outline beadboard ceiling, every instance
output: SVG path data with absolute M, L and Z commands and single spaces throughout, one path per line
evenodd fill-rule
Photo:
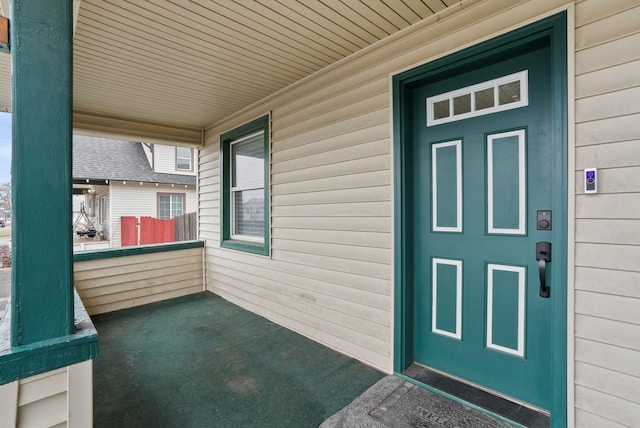
M 156 0 L 75 0 L 78 5 L 74 42 L 74 112 L 102 118 L 119 118 L 131 121 L 194 129 L 202 129 L 335 62 L 460 1 L 454 0 Z M 10 111 L 10 55 L 0 55 L 0 111 Z M 6 0 L 0 0 L 0 11 L 6 15 Z

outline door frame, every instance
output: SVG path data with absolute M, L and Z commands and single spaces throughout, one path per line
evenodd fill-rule
M 562 12 L 555 15 L 401 73 L 392 77 L 394 192 L 394 373 L 399 374 L 413 363 L 413 267 L 412 198 L 411 141 L 412 118 L 410 112 L 411 91 L 414 86 L 430 81 L 436 81 L 452 71 L 462 67 L 475 68 L 535 43 L 550 45 L 551 65 L 551 109 L 553 146 L 555 154 L 551 168 L 554 182 L 559 183 L 558 190 L 552 196 L 554 211 L 554 229 L 551 233 L 554 244 L 554 267 L 549 284 L 561 284 L 555 289 L 560 291 L 552 294 L 551 369 L 551 426 L 565 426 L 567 422 L 567 303 L 569 288 L 567 282 L 568 215 L 568 154 L 567 13 Z

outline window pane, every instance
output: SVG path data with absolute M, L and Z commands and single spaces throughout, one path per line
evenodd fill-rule
M 494 88 L 489 88 L 475 92 L 475 109 L 478 110 L 494 107 Z
M 176 169 L 191 170 L 191 149 L 187 147 L 176 147 Z
M 454 115 L 458 115 L 471 112 L 471 94 L 466 94 L 454 98 Z
M 449 99 L 433 103 L 434 120 L 445 118 L 446 118 L 450 116 L 449 105 Z
M 172 218 L 178 215 L 182 215 L 184 211 L 183 210 L 183 196 L 181 195 L 172 195 L 171 200 L 172 201 L 171 208 L 171 218 Z
M 502 105 L 520 101 L 521 98 L 520 93 L 520 81 L 516 81 L 510 83 L 504 84 L 499 86 L 499 104 Z
M 171 215 L 171 206 L 170 195 L 160 195 L 159 198 L 159 218 L 162 219 L 169 219 Z
M 234 203 L 233 222 L 233 235 L 240 235 L 258 238 L 264 238 L 264 189 L 258 189 L 256 190 L 250 190 L 233 192 Z
M 231 153 L 232 187 L 263 187 L 264 177 L 264 160 L 265 156 L 264 149 L 264 133 L 261 132 L 251 137 L 231 145 Z

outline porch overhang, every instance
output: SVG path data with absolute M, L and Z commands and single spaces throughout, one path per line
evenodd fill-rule
M 426 19 L 436 20 L 460 8 L 472 6 L 477 0 L 377 1 L 374 8 L 362 3 L 343 0 L 328 3 L 320 1 L 274 3 L 268 7 L 258 2 L 222 2 L 212 5 L 189 2 L 153 4 L 145 2 L 104 2 L 96 0 L 74 0 L 73 105 L 73 133 L 162 144 L 176 144 L 196 147 L 203 144 L 204 129 L 301 80 L 354 53 L 362 50 L 401 30 Z M 11 112 L 11 67 L 9 55 L 0 55 L 0 111 Z M 1 0 L 0 15 L 10 18 L 10 1 Z

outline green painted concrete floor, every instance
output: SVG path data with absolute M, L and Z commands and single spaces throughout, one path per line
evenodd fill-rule
M 167 301 L 92 317 L 99 334 L 99 356 L 94 362 L 94 425 L 98 427 L 315 427 L 345 406 L 382 378 L 384 374 L 230 303 L 211 293 L 206 292 Z

